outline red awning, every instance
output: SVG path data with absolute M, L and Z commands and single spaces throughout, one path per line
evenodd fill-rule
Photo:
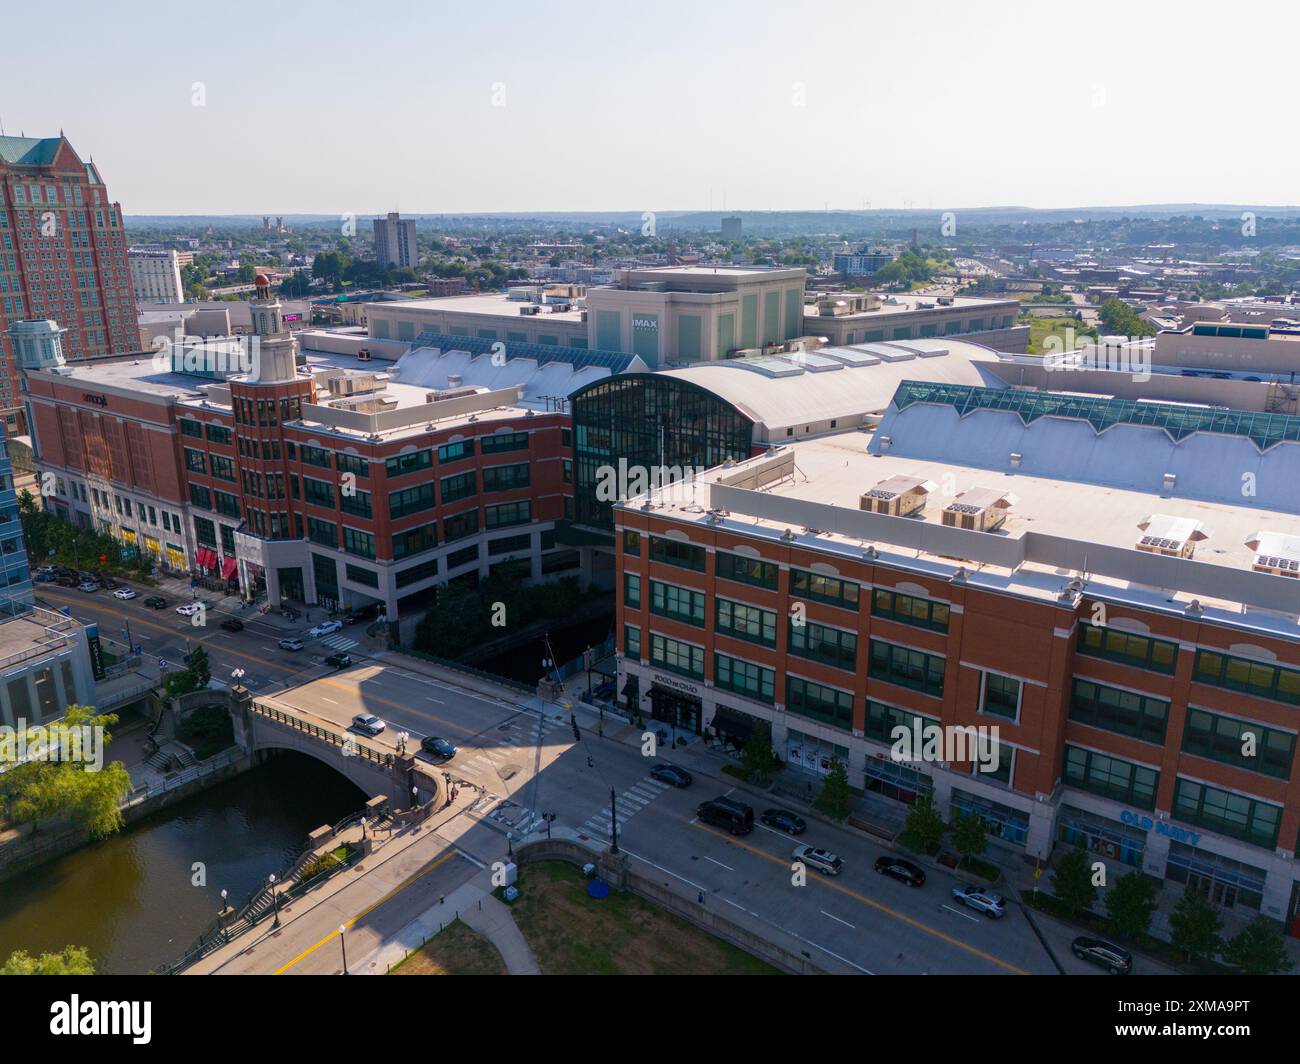
M 223 579 L 229 580 L 233 577 L 237 570 L 237 561 L 232 558 L 227 558 L 223 560 L 221 568 L 221 575 Z
M 214 551 L 204 548 L 200 548 L 196 553 L 196 561 L 200 568 L 209 569 L 215 568 L 218 562 L 218 558 Z

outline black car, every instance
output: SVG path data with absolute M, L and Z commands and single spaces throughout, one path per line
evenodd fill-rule
M 1108 941 L 1084 936 L 1080 936 L 1072 942 L 1072 951 L 1076 957 L 1107 969 L 1113 974 L 1129 974 L 1132 969 L 1132 956 L 1130 952 Z
M 760 819 L 762 823 L 792 835 L 802 834 L 806 829 L 806 822 L 796 814 L 788 810 L 777 808 L 769 808 L 762 813 Z
M 143 598 L 143 605 L 150 607 L 156 610 L 167 608 L 167 600 L 159 595 L 155 595 Z
M 443 760 L 448 760 L 455 756 L 457 751 L 454 745 L 441 737 L 427 736 L 421 740 L 421 748 L 424 753 Z
M 232 617 L 224 620 L 220 623 L 219 627 L 230 632 L 239 632 L 243 630 L 245 626 L 241 620 Z
M 676 766 L 668 764 L 657 764 L 651 770 L 650 774 L 652 778 L 678 788 L 684 788 L 690 785 L 693 778 L 689 772 Z
M 340 669 L 348 667 L 352 664 L 352 660 L 349 654 L 343 653 L 334 653 L 325 658 L 325 664 Z
M 887 855 L 878 858 L 874 865 L 875 872 L 888 876 L 913 887 L 919 887 L 924 884 L 926 877 L 923 870 L 911 862 L 901 858 Z

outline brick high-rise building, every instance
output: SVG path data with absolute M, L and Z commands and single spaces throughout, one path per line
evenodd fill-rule
M 93 162 L 84 162 L 64 136 L 46 138 L 0 137 L 0 346 L 0 415 L 11 432 L 17 428 L 20 411 L 13 352 L 5 330 L 10 322 L 31 318 L 53 319 L 65 330 L 64 347 L 67 358 L 74 362 L 101 353 L 124 353 L 140 349 L 120 205 L 110 200 L 106 187 Z

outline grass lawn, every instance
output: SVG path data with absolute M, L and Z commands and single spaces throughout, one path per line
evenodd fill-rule
M 1033 355 L 1044 355 L 1044 344 L 1048 336 L 1056 335 L 1058 343 L 1056 350 L 1061 351 L 1074 348 L 1085 336 L 1086 324 L 1069 317 L 1056 317 L 1048 318 L 1035 316 L 1030 318 L 1027 323 L 1030 328 L 1030 336 L 1027 353 Z M 1068 329 L 1073 329 L 1074 338 L 1073 343 L 1068 342 Z M 1092 341 L 1093 336 L 1089 333 L 1086 337 Z
M 777 969 L 627 892 L 614 891 L 602 902 L 589 897 L 579 869 L 563 862 L 545 862 L 521 866 L 519 880 L 520 898 L 511 907 L 517 923 L 534 952 L 544 973 L 563 975 L 669 975 L 708 974 L 725 975 L 780 974 Z
M 490 941 L 457 919 L 394 969 L 391 974 L 398 975 L 503 975 L 508 973 L 500 955 Z

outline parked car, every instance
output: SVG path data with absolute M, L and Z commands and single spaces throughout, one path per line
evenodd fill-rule
M 825 875 L 838 875 L 842 871 L 843 863 L 839 856 L 825 849 L 806 846 L 797 846 L 793 851 L 793 858 Z
M 1132 956 L 1130 952 L 1108 941 L 1084 936 L 1079 936 L 1072 943 L 1072 951 L 1076 957 L 1107 969 L 1113 974 L 1130 974 L 1132 969 Z
M 346 625 L 352 625 L 366 621 L 370 621 L 377 617 L 380 611 L 380 604 L 376 603 L 358 607 L 349 612 L 343 619 Z
M 349 654 L 343 653 L 334 653 L 325 658 L 324 663 L 337 669 L 342 669 L 348 667 L 352 664 L 352 660 Z
M 697 816 L 701 821 L 726 830 L 735 835 L 746 834 L 753 830 L 754 816 L 753 808 L 748 805 L 721 796 L 715 799 L 702 803 L 697 809 Z
M 78 590 L 85 593 L 92 593 L 100 590 L 100 584 L 96 581 L 84 580 L 78 584 Z
M 806 829 L 806 822 L 796 814 L 788 810 L 777 808 L 771 808 L 764 811 L 761 816 L 761 823 L 796 836 L 803 833 Z
M 144 598 L 142 604 L 156 610 L 166 608 L 167 604 L 167 600 L 163 597 L 159 595 L 155 595 Z
M 118 582 L 110 575 L 103 573 L 95 573 L 95 577 L 103 587 L 112 590 L 119 588 Z
M 137 597 L 137 592 L 129 588 L 120 588 L 113 591 L 113 597 L 120 600 L 131 600 Z
M 673 765 L 662 763 L 654 766 L 651 770 L 650 774 L 652 778 L 678 788 L 684 788 L 690 785 L 693 778 L 691 774 L 685 770 Z
M 1004 916 L 1006 911 L 1006 904 L 1002 896 L 971 884 L 964 884 L 952 889 L 952 897 L 967 906 L 977 910 L 992 918 L 1000 918 Z
M 320 638 L 338 631 L 343 627 L 342 622 L 337 620 L 330 620 L 317 625 L 309 630 L 307 634 L 310 638 Z
M 292 651 L 300 651 L 305 648 L 305 643 L 296 638 L 285 638 L 278 641 L 278 646 L 282 649 Z
M 81 582 L 80 578 L 74 573 L 63 572 L 58 575 L 57 580 L 58 585 L 69 588 L 76 588 Z
M 51 571 L 38 571 L 34 576 L 35 581 L 44 583 L 47 582 L 55 582 L 57 579 L 57 575 Z
M 201 612 L 204 608 L 201 604 L 194 602 L 184 604 L 175 608 L 175 612 L 179 615 L 190 617 Z
M 457 751 L 456 747 L 446 739 L 433 736 L 427 736 L 421 740 L 421 750 L 425 753 L 443 760 L 449 760 L 454 757 Z
M 376 736 L 385 730 L 386 724 L 383 720 L 371 714 L 357 714 L 352 721 L 352 728 L 371 736 Z
M 241 620 L 231 617 L 221 621 L 219 627 L 230 632 L 239 632 L 243 630 L 245 626 Z
M 923 885 L 926 879 L 925 872 L 919 867 L 910 861 L 891 855 L 884 855 L 877 859 L 874 866 L 875 872 L 888 876 L 913 887 L 919 887 Z

